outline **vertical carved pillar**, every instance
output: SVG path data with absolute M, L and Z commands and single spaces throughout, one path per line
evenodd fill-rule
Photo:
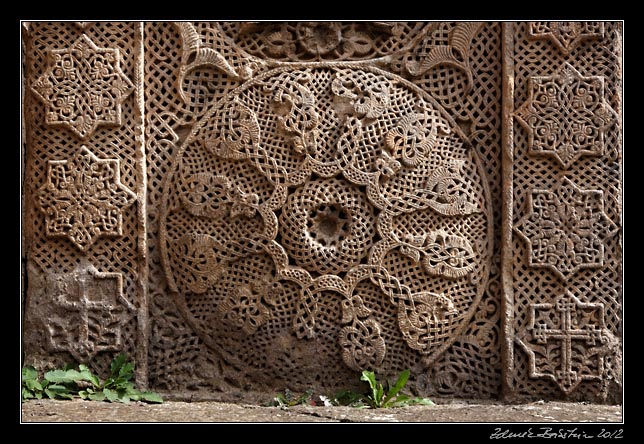
M 138 383 L 145 386 L 147 379 L 147 340 L 145 186 L 146 182 L 142 124 L 143 120 L 142 25 L 138 23 L 59 22 L 55 23 L 24 23 L 23 31 L 25 54 L 24 102 L 25 148 L 24 196 L 25 200 L 24 245 L 27 290 L 24 302 L 24 361 L 41 367 L 75 362 L 87 364 L 102 375 L 109 373 L 109 364 L 116 354 L 123 352 L 136 361 Z
M 621 398 L 622 297 L 621 208 L 622 192 L 621 169 L 621 27 L 619 23 L 587 22 L 529 22 L 506 25 L 506 101 L 504 109 L 507 123 L 504 183 L 508 203 L 505 218 L 504 252 L 506 319 L 506 395 L 512 398 L 548 398 L 561 396 L 577 400 L 617 401 Z

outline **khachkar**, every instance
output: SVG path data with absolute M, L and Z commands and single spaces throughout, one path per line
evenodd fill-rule
M 608 401 L 621 400 L 622 300 L 621 208 L 622 193 L 621 170 L 621 28 L 619 23 L 587 22 L 583 23 L 531 22 L 507 25 L 506 43 L 514 52 L 513 64 L 507 61 L 507 78 L 513 80 L 514 90 L 508 86 L 505 107 L 508 119 L 505 186 L 512 191 L 504 240 L 509 246 L 504 262 L 506 269 L 505 295 L 510 315 L 506 324 L 507 367 L 504 381 L 508 396 L 515 398 L 554 397 L 560 394 L 568 399 Z
M 145 285 L 147 272 L 144 252 L 145 226 L 142 197 L 145 188 L 143 141 L 140 128 L 142 120 L 141 46 L 142 23 L 23 23 L 25 58 L 25 89 L 24 100 L 25 150 L 24 195 L 25 199 L 24 236 L 27 290 L 24 301 L 23 349 L 25 363 L 41 368 L 60 367 L 69 363 L 84 363 L 102 375 L 108 374 L 110 361 L 119 353 L 126 353 L 137 362 L 137 383 L 144 385 L 147 379 L 147 354 Z
M 618 401 L 621 388 L 621 28 L 618 23 L 372 22 L 140 22 L 24 23 L 24 111 L 25 121 L 24 220 L 25 298 L 24 339 L 25 363 L 51 367 L 82 361 L 104 375 L 113 356 L 123 351 L 136 359 L 139 380 L 158 390 L 214 392 L 254 390 L 358 389 L 360 369 L 372 369 L 389 380 L 408 367 L 413 372 L 408 386 L 420 395 L 486 398 L 557 398 Z
M 162 186 L 148 193 L 157 211 L 149 229 L 158 229 L 158 244 L 150 258 L 163 265 L 163 287 L 150 298 L 152 331 L 150 380 L 168 388 L 186 385 L 219 389 L 288 387 L 292 390 L 355 388 L 362 368 L 392 378 L 406 368 L 412 369 L 412 383 L 419 392 L 497 397 L 500 380 L 498 329 L 498 297 L 488 285 L 493 266 L 493 214 L 487 172 L 499 158 L 500 114 L 500 25 L 475 23 L 324 23 L 180 23 L 146 27 L 150 50 L 145 76 L 159 86 L 148 104 L 150 152 L 163 152 L 148 161 L 167 177 Z

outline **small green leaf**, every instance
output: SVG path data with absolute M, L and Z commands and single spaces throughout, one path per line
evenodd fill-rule
M 69 370 L 52 370 L 45 373 L 45 379 L 53 383 L 73 383 L 81 380 L 80 373 L 75 370 L 71 369 Z
M 163 399 L 162 398 L 159 394 L 152 392 L 141 392 L 140 395 L 141 400 L 153 403 L 163 403 Z
M 117 355 L 113 360 L 110 367 L 112 377 L 116 378 L 119 374 L 121 369 L 126 362 L 127 358 L 126 354 L 120 353 L 122 354 Z
M 32 391 L 42 391 L 43 387 L 41 383 L 37 380 L 25 380 L 27 381 L 23 381 L 23 385 L 28 389 Z
M 102 392 L 95 392 L 97 393 L 92 393 L 88 395 L 88 399 L 95 401 L 104 401 L 105 399 L 105 394 Z
M 36 380 L 38 379 L 38 374 L 37 370 L 33 367 L 32 366 L 22 367 L 22 377 L 23 381 L 27 381 Z
M 73 399 L 73 396 L 65 386 L 54 384 L 50 384 L 44 391 L 47 396 L 52 399 L 60 398 L 67 399 Z
M 386 406 L 393 405 L 406 405 L 410 400 L 409 396 L 408 396 L 404 394 L 400 394 L 393 400 L 389 401 L 389 403 L 385 403 Z
M 82 379 L 83 380 L 91 383 L 94 387 L 98 388 L 101 386 L 100 379 L 92 373 L 90 369 L 86 366 L 80 363 L 79 368 L 79 374 Z
M 108 388 L 104 388 L 103 391 L 103 393 L 106 399 L 111 402 L 114 402 L 118 400 L 118 395 L 116 391 L 113 391 Z
M 382 403 L 386 404 L 393 398 L 403 389 L 407 382 L 410 374 L 410 370 L 406 369 L 401 373 L 393 387 L 388 392 L 386 397 Z
M 134 368 L 134 363 L 128 362 L 130 363 L 125 363 L 119 370 L 119 377 L 126 380 L 130 380 L 133 377 L 134 373 L 133 374 Z
M 35 398 L 36 395 L 31 391 L 28 389 L 23 387 L 22 390 L 22 398 L 23 400 L 27 399 L 31 399 Z

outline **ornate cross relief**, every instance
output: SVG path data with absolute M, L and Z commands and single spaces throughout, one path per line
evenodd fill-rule
M 106 351 L 122 351 L 124 336 L 123 328 L 130 320 L 135 312 L 135 307 L 123 296 L 123 276 L 119 273 L 101 273 L 92 268 L 80 270 L 73 273 L 57 275 L 51 278 L 53 289 L 53 300 L 49 302 L 47 336 L 52 351 L 67 351 L 80 363 L 90 362 L 98 353 Z
M 604 305 L 599 303 L 583 303 L 569 291 L 556 297 L 552 303 L 531 304 L 528 329 L 518 340 L 530 356 L 530 377 L 549 378 L 557 382 L 564 393 L 571 393 L 582 380 L 601 380 L 604 370 L 604 357 L 607 352 L 605 345 L 608 341 L 604 317 Z
M 161 251 L 166 276 L 182 314 L 203 340 L 231 362 L 241 362 L 248 350 L 253 349 L 260 368 L 270 364 L 272 354 L 287 353 L 273 338 L 290 336 L 289 342 L 329 344 L 350 370 L 369 368 L 395 371 L 394 359 L 400 358 L 426 366 L 450 345 L 468 323 L 483 293 L 491 251 L 489 199 L 485 176 L 466 136 L 439 103 L 411 82 L 364 61 L 357 64 L 327 61 L 271 64 L 250 59 L 225 59 L 223 48 L 212 66 L 242 82 L 239 87 L 208 108 L 174 157 L 163 195 L 161 227 Z M 363 60 L 374 47 L 354 47 L 356 28 L 337 27 L 329 22 L 323 39 L 315 25 L 283 25 L 275 34 L 257 33 L 267 44 L 263 49 L 276 57 L 291 59 L 299 51 L 319 59 L 334 53 Z M 235 31 L 240 40 L 257 31 L 250 23 Z M 185 42 L 194 40 L 195 30 L 184 24 L 180 28 Z M 244 81 L 242 66 L 254 66 L 263 70 Z M 189 43 L 198 58 L 201 46 Z M 383 23 L 377 25 L 396 33 L 396 28 Z

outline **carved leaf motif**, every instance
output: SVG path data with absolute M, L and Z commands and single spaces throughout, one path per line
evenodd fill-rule
M 430 207 L 440 213 L 448 216 L 468 214 L 477 212 L 477 206 L 471 202 L 469 186 L 464 180 L 462 172 L 464 165 L 464 161 L 452 161 L 446 165 L 438 168 L 433 171 L 426 183 L 425 188 L 427 194 L 433 196 L 428 202 Z
M 233 329 L 240 330 L 246 335 L 252 335 L 270 314 L 268 308 L 259 302 L 254 294 L 245 286 L 232 289 L 227 296 L 217 307 L 216 311 L 221 318 L 223 322 Z
M 473 78 L 469 63 L 469 53 L 472 40 L 479 31 L 482 25 L 482 22 L 460 22 L 455 27 L 450 34 L 449 45 L 445 46 L 434 46 L 428 49 L 424 47 L 419 56 L 421 61 L 407 61 L 406 66 L 409 73 L 415 76 L 419 76 L 432 69 L 440 65 L 450 65 L 462 70 L 467 75 L 469 88 L 473 83 Z
M 223 176 L 214 175 L 210 173 L 199 173 L 186 176 L 182 181 L 185 191 L 179 196 L 184 207 L 192 214 L 196 216 L 219 217 L 227 213 L 228 209 L 224 204 L 227 203 L 229 190 L 231 186 L 228 179 Z
M 445 320 L 447 315 L 457 314 L 459 310 L 454 307 L 453 301 L 445 295 L 431 292 L 421 292 L 412 294 L 408 298 L 400 298 L 398 301 L 398 325 L 408 346 L 413 349 L 425 354 L 431 353 L 431 343 L 432 336 L 430 332 L 436 325 Z
M 476 256 L 470 243 L 466 238 L 439 230 L 422 236 L 407 236 L 400 247 L 400 252 L 411 258 L 415 263 L 421 262 L 425 271 L 429 274 L 455 278 L 464 276 L 474 269 Z
M 354 295 L 350 299 L 346 299 L 342 301 L 342 323 L 348 323 L 355 319 L 368 317 L 371 312 L 365 305 L 361 297 Z
M 400 159 L 403 164 L 409 167 L 415 167 L 426 160 L 436 144 L 439 126 L 443 132 L 449 133 L 449 128 L 429 114 L 420 113 L 403 116 L 395 127 L 390 130 L 385 137 L 386 143 L 395 158 Z
M 175 246 L 171 250 L 173 254 L 172 258 L 175 265 L 182 272 L 176 274 L 177 281 L 176 284 L 180 289 L 191 291 L 198 294 L 207 292 L 224 272 L 224 266 L 216 256 L 215 252 L 216 242 L 211 236 L 201 234 L 191 233 L 183 236 L 177 241 Z
M 199 66 L 211 66 L 217 68 L 226 74 L 227 74 L 234 78 L 240 76 L 221 53 L 211 48 L 198 48 L 194 53 L 194 57 L 190 57 L 191 63 L 184 69 L 187 72 Z
M 471 245 L 467 239 L 463 237 L 442 232 L 434 232 L 429 235 L 424 248 L 425 255 L 422 262 L 424 268 L 430 275 L 440 275 L 453 278 L 461 277 L 469 273 L 474 269 L 476 256 Z
M 368 368 L 378 368 L 382 363 L 386 354 L 386 344 L 381 334 L 381 327 L 374 319 L 370 318 L 365 320 L 359 320 L 355 319 L 351 324 L 343 327 L 340 331 L 339 343 L 342 349 L 342 359 L 347 366 L 352 369 L 358 371 Z
M 199 48 L 200 44 L 200 37 L 192 23 L 188 22 L 179 22 L 175 24 L 178 28 L 180 32 L 180 36 L 182 41 L 182 65 L 187 65 L 189 62 L 190 55 Z
M 410 211 L 431 208 L 440 214 L 447 216 L 453 216 L 473 214 L 481 211 L 475 203 L 476 199 L 462 171 L 465 161 L 458 159 L 452 159 L 444 165 L 438 167 L 430 173 L 424 187 L 413 193 L 407 193 L 400 197 L 391 200 L 390 212 L 395 215 Z
M 264 84 L 264 91 L 273 94 L 274 108 L 277 113 L 277 119 L 281 127 L 290 136 L 295 152 L 302 154 L 314 154 L 316 147 L 316 140 L 319 117 L 315 107 L 315 96 L 306 85 L 312 77 L 308 71 L 302 71 L 296 75 L 281 77 L 275 81 Z

